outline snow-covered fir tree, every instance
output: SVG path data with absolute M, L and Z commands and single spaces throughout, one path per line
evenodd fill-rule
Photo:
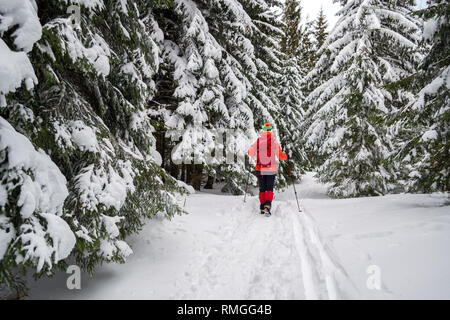
M 288 155 L 288 159 L 280 163 L 280 171 L 288 178 L 292 174 L 292 179 L 300 179 L 301 175 L 305 172 L 305 168 L 309 166 L 301 142 L 302 138 L 301 125 L 303 117 L 302 102 L 303 98 L 300 85 L 301 82 L 299 66 L 296 57 L 286 58 L 283 62 L 282 75 L 279 82 L 279 99 L 280 107 L 277 116 L 277 120 L 279 131 L 280 143 L 283 147 L 283 151 Z
M 193 156 L 193 145 L 197 142 L 196 152 L 209 154 L 208 146 L 213 147 L 213 132 L 228 130 L 226 137 L 224 155 L 237 152 L 241 157 L 245 155 L 249 145 L 256 137 L 256 133 L 265 121 L 273 122 L 276 128 L 279 107 L 277 88 L 281 73 L 282 63 L 278 46 L 278 38 L 282 35 L 280 22 L 272 9 L 279 2 L 261 1 L 181 1 L 176 1 L 175 15 L 171 18 L 177 22 L 169 25 L 177 31 L 172 33 L 173 37 L 165 41 L 164 52 L 164 62 L 174 67 L 167 67 L 176 84 L 174 95 L 178 101 L 174 112 L 169 117 L 168 123 L 172 128 L 168 133 L 183 132 L 177 152 Z M 202 165 L 199 174 L 206 170 L 209 174 L 228 182 L 225 189 L 240 193 L 245 182 L 249 168 L 241 164 L 213 163 L 206 165 L 206 161 L 200 156 L 196 158 Z M 195 141 L 191 141 L 194 135 L 204 138 Z M 185 68 L 188 64 L 195 69 Z M 197 128 L 192 124 L 198 122 Z
M 280 113 L 280 100 L 278 86 L 284 75 L 282 55 L 279 41 L 284 35 L 281 22 L 273 8 L 282 6 L 278 0 L 262 1 L 246 1 L 242 0 L 241 3 L 243 7 L 248 13 L 254 24 L 250 38 L 255 49 L 256 64 L 257 72 L 256 77 L 250 79 L 253 85 L 250 95 L 254 101 L 253 108 L 253 112 L 256 126 L 260 126 L 265 122 L 269 122 L 273 124 L 275 135 L 279 141 L 286 141 L 291 140 L 291 135 L 287 132 L 288 128 L 282 126 L 287 125 Z M 290 181 L 288 164 L 280 163 L 281 173 L 278 180 L 279 185 L 285 185 Z M 299 166 L 295 166 L 291 170 L 298 170 Z
M 322 181 L 332 183 L 329 192 L 331 196 L 342 197 L 385 194 L 394 188 L 393 180 L 396 174 L 388 160 L 392 150 L 392 138 L 385 123 L 386 119 L 397 105 L 408 102 L 413 96 L 410 92 L 399 90 L 393 93 L 382 87 L 409 75 L 414 72 L 420 56 L 416 51 L 420 35 L 420 22 L 410 15 L 414 1 L 341 0 L 342 8 L 339 13 L 340 18 L 319 52 L 320 58 L 313 69 L 305 79 L 305 83 L 314 83 L 314 88 L 304 102 L 308 109 L 305 125 L 305 143 L 315 157 L 319 176 Z
M 167 123 L 169 128 L 168 135 L 174 139 L 179 139 L 177 135 L 181 134 L 181 141 L 173 154 L 175 162 L 179 159 L 183 164 L 206 164 L 210 166 L 218 163 L 215 156 L 208 161 L 207 156 L 211 154 L 215 147 L 214 138 L 215 131 L 221 132 L 229 126 L 229 116 L 224 97 L 224 86 L 219 74 L 218 65 L 222 57 L 221 48 L 209 32 L 206 20 L 194 1 L 175 1 L 177 14 L 181 17 L 182 21 L 181 35 L 177 44 L 169 42 L 165 49 L 175 67 L 173 75 L 177 86 L 174 92 L 174 97 L 178 99 L 177 109 L 171 115 Z
M 321 48 L 325 41 L 328 35 L 328 30 L 327 32 L 328 24 L 325 14 L 322 6 L 317 17 L 314 23 L 313 28 L 315 51 L 317 52 Z M 316 56 L 314 60 L 318 59 L 317 58 Z M 315 60 L 314 63 L 316 62 Z
M 287 176 L 292 171 L 294 179 L 299 179 L 305 168 L 306 161 L 306 157 L 301 147 L 301 124 L 303 116 L 303 111 L 301 108 L 303 97 L 300 86 L 302 74 L 302 69 L 300 65 L 299 55 L 302 38 L 302 28 L 301 23 L 302 19 L 300 2 L 296 0 L 290 0 L 285 2 L 282 20 L 284 21 L 283 34 L 280 43 L 280 49 L 283 53 L 282 60 L 282 69 L 279 84 L 279 95 L 280 111 L 277 117 L 279 119 L 280 143 L 285 148 L 285 152 L 288 156 L 288 160 L 281 163 L 281 168 Z
M 78 265 L 91 272 L 102 261 L 122 262 L 133 251 L 124 240 L 126 236 L 139 230 L 146 218 L 160 212 L 170 216 L 181 212 L 173 193 L 185 191 L 160 166 L 160 155 L 156 152 L 150 115 L 154 111 L 147 109 L 147 102 L 154 96 L 155 86 L 152 78 L 159 68 L 158 41 L 163 41 L 151 14 L 152 4 L 147 1 L 58 1 L 38 2 L 43 5 L 38 9 L 34 1 L 2 1 L 1 16 L 10 17 L 11 25 L 2 25 L 2 53 L 17 55 L 20 73 L 2 92 L 1 125 L 1 217 L 2 250 L 0 276 L 2 281 L 14 282 L 13 270 L 30 266 L 35 268 L 38 275 L 46 273 L 71 252 Z M 81 5 L 81 21 L 77 25 L 67 13 L 68 4 Z M 13 53 L 7 46 L 29 52 L 29 61 L 24 53 Z M 16 92 L 8 93 L 21 85 L 19 77 L 25 80 L 25 86 Z M 5 31 L 16 26 L 20 27 L 12 34 Z M 13 146 L 9 137 L 22 143 Z M 36 12 L 40 13 L 41 27 Z M 5 242 L 4 231 L 8 234 Z
M 247 76 L 253 85 L 249 93 L 250 100 L 256 126 L 258 130 L 264 122 L 270 122 L 274 123 L 276 132 L 276 125 L 274 117 L 278 107 L 277 94 L 274 86 L 279 78 L 281 71 L 281 64 L 278 40 L 282 36 L 281 23 L 277 18 L 277 14 L 273 11 L 273 7 L 280 4 L 277 0 L 263 1 L 252 0 L 248 1 L 241 0 L 240 3 L 250 18 L 252 22 L 251 28 L 248 33 L 248 38 L 251 42 L 253 48 L 254 62 L 255 70 Z
M 314 66 L 316 58 L 317 60 L 316 50 L 314 42 L 314 38 L 313 21 L 304 21 L 304 23 L 302 26 L 302 35 L 299 49 L 297 54 L 301 69 L 301 73 L 305 75 L 309 73 Z M 308 91 L 304 91 L 303 90 L 304 94 Z
M 253 80 L 256 76 L 257 72 L 255 50 L 250 38 L 255 26 L 252 19 L 240 3 L 236 1 L 200 1 L 199 6 L 203 12 L 207 12 L 204 17 L 208 22 L 210 32 L 215 38 L 222 49 L 222 57 L 219 67 L 220 76 L 223 80 L 224 88 L 224 95 L 230 118 L 230 122 L 225 141 L 224 156 L 236 153 L 242 160 L 249 146 L 256 136 L 254 113 L 254 98 L 251 94 L 253 86 Z M 234 163 L 223 163 L 216 168 L 215 174 L 219 180 L 227 182 L 222 190 L 236 194 L 241 193 L 251 167 L 242 162 Z M 256 184 L 256 178 L 251 183 Z
M 280 43 L 280 48 L 282 52 L 290 56 L 295 56 L 298 52 L 302 35 L 301 30 L 301 24 L 302 20 L 301 11 L 300 0 L 286 0 L 284 4 L 282 19 L 284 26 L 282 27 L 283 33 Z
M 34 124 L 38 119 L 28 106 L 12 102 L 12 96 L 16 90 L 23 89 L 25 95 L 30 99 L 30 93 L 39 82 L 28 55 L 42 35 L 42 29 L 37 13 L 36 3 L 25 0 L 12 2 L 0 2 L 0 9 L 0 79 L 0 244 L 0 283 L 18 291 L 23 291 L 24 286 L 17 274 L 17 266 L 35 268 L 37 273 L 43 273 L 68 256 L 75 245 L 75 236 L 63 214 L 63 203 L 68 194 L 65 178 L 60 170 L 40 146 L 36 148 L 22 132 L 39 129 Z M 8 113 L 17 119 L 16 129 L 10 124 Z
M 328 35 L 326 17 L 323 11 L 322 7 L 315 21 L 306 21 L 302 29 L 302 38 L 300 44 L 300 49 L 298 54 L 301 68 L 303 74 L 300 86 L 304 96 L 307 96 L 315 86 L 315 83 L 307 82 L 305 76 L 312 70 L 320 57 L 319 52 Z
M 226 143 L 232 152 L 238 147 L 241 154 L 245 154 L 245 147 L 249 139 L 245 132 L 254 130 L 252 113 L 246 101 L 248 81 L 241 73 L 241 67 L 227 50 L 241 50 L 245 53 L 247 43 L 241 39 L 233 44 L 250 20 L 241 18 L 246 16 L 245 11 L 233 2 L 228 3 L 230 7 L 222 7 L 219 2 L 187 1 L 177 1 L 172 15 L 166 13 L 158 18 L 165 27 L 165 31 L 169 36 L 165 39 L 163 49 L 163 69 L 167 69 L 166 76 L 174 82 L 173 96 L 175 100 L 173 104 L 174 111 L 169 114 L 164 121 L 167 127 L 167 137 L 174 141 L 179 141 L 174 154 L 182 162 L 193 163 L 178 165 L 189 174 L 179 177 L 189 183 L 195 179 L 197 183 L 196 188 L 200 188 L 200 179 L 206 171 L 209 176 L 228 180 L 234 192 L 241 192 L 239 185 L 246 172 L 243 164 L 226 164 L 224 161 L 227 150 L 217 148 L 217 135 L 226 133 L 225 137 L 239 143 Z M 242 54 L 246 62 L 254 63 L 254 57 Z M 216 148 L 216 154 L 212 157 L 211 151 Z M 233 28 L 232 32 L 226 28 Z M 204 14 L 206 9 L 208 14 Z
M 416 13 L 425 20 L 424 31 L 424 39 L 431 47 L 429 51 L 420 64 L 419 71 L 414 77 L 413 83 L 419 90 L 413 101 L 405 107 L 400 110 L 396 126 L 399 133 L 400 143 L 398 153 L 394 157 L 401 160 L 402 167 L 406 169 L 407 176 L 404 180 L 408 191 L 423 192 L 450 191 L 450 42 L 450 5 L 449 1 L 431 0 L 427 8 Z
M 303 11 L 300 0 L 289 0 L 285 2 L 282 19 L 284 25 L 282 29 L 283 33 L 280 43 L 280 48 L 283 53 L 296 57 L 298 61 L 302 75 L 302 77 L 310 71 L 314 63 L 315 51 L 317 46 L 315 46 L 316 31 L 316 26 L 315 22 L 306 20 L 302 13 Z M 324 27 L 325 20 L 321 20 L 320 28 Z M 322 34 L 318 37 L 326 36 L 326 34 Z

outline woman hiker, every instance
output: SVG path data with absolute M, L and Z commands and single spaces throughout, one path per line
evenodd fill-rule
M 287 155 L 283 153 L 281 147 L 272 134 L 272 127 L 270 123 L 266 123 L 260 136 L 248 151 L 248 155 L 253 158 L 256 154 L 256 168 L 259 186 L 260 213 L 263 214 L 270 215 L 271 204 L 273 199 L 273 189 L 277 172 L 277 166 L 276 157 L 281 160 L 287 160 Z

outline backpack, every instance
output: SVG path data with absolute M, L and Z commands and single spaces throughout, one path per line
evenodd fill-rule
M 257 139 L 257 163 L 260 167 L 261 168 L 270 168 L 272 165 L 272 151 L 275 152 L 275 150 L 271 150 L 274 148 L 274 143 L 273 138 L 271 133 L 269 133 L 264 136 Z M 260 146 L 260 139 L 264 139 L 263 144 L 262 142 Z M 262 154 L 262 159 L 264 163 L 261 162 L 261 158 L 260 153 Z

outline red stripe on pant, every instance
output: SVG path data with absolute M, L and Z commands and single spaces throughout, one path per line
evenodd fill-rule
M 261 204 L 264 204 L 265 202 L 265 192 L 259 192 L 259 199 Z
M 273 202 L 273 191 L 266 191 L 264 192 L 259 192 L 259 199 L 261 204 L 263 204 L 267 201 Z

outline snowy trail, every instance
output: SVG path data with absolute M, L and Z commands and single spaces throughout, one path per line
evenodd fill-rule
M 184 254 L 189 247 L 193 252 L 184 258 L 189 262 L 183 268 L 183 272 L 174 281 L 172 293 L 167 297 L 177 299 L 336 299 L 341 297 L 335 279 L 337 275 L 344 274 L 327 252 L 330 250 L 323 245 L 315 223 L 305 208 L 299 213 L 292 193 L 288 190 L 275 198 L 271 217 L 261 216 L 257 211 L 259 204 L 257 197 L 249 197 L 247 203 L 243 203 L 242 197 L 235 197 L 207 194 L 197 194 L 190 197 L 187 208 L 193 215 L 204 213 L 206 207 L 210 209 L 209 221 L 200 221 L 207 225 L 216 219 L 219 224 L 213 224 L 185 239 Z M 300 187 L 300 194 L 303 200 L 308 197 L 315 198 L 325 198 L 325 187 L 317 185 L 310 176 L 306 176 Z M 131 258 L 127 264 L 134 273 L 142 273 L 144 262 L 141 254 L 137 253 L 138 257 L 136 262 Z M 181 224 L 166 223 L 166 227 L 174 227 L 174 233 L 189 231 Z M 129 282 L 129 286 L 135 286 L 139 279 L 119 279 L 120 285 Z M 143 298 L 148 296 L 149 290 L 139 293 L 133 292 L 132 297 Z M 108 284 L 112 291 L 118 292 L 117 285 Z M 229 210 L 225 209 L 232 198 L 234 204 Z M 144 240 L 148 244 L 159 240 L 154 238 Z M 345 276 L 341 278 L 347 280 Z
M 301 206 L 302 213 L 291 215 L 297 249 L 302 259 L 302 266 L 305 284 L 305 291 L 308 299 L 329 299 L 333 300 L 354 297 L 357 290 L 331 249 L 324 243 L 314 220 L 305 208 Z M 339 279 L 341 286 L 345 287 L 345 295 L 341 293 L 336 280 Z M 292 202 L 287 205 L 292 207 Z
M 186 283 L 181 284 L 180 288 L 190 288 L 187 292 L 180 291 L 176 298 L 185 299 L 225 299 L 231 297 L 239 299 L 339 299 L 340 295 L 335 278 L 340 275 L 342 280 L 347 281 L 345 273 L 330 255 L 327 248 L 323 244 L 314 222 L 306 211 L 299 213 L 291 200 L 274 201 L 272 217 L 268 218 L 259 215 L 255 210 L 259 205 L 255 198 L 249 203 L 236 205 L 230 211 L 235 213 L 219 234 L 220 243 L 212 247 L 208 246 L 202 249 L 203 261 L 193 266 L 191 271 L 187 273 Z
M 302 212 L 298 212 L 293 190 L 289 189 L 276 193 L 271 218 L 258 214 L 258 196 L 248 197 L 245 204 L 242 196 L 223 195 L 216 191 L 196 193 L 186 199 L 186 210 L 190 214 L 176 217 L 171 221 L 160 218 L 151 219 L 140 234 L 128 239 L 134 252 L 125 264 L 105 264 L 92 277 L 82 274 L 82 290 L 68 290 L 66 286 L 67 273 L 59 272 L 53 279 L 44 279 L 32 284 L 29 298 L 34 299 L 341 299 L 446 298 L 450 298 L 450 291 L 446 284 L 450 282 L 450 261 L 447 254 L 450 237 L 450 216 L 447 195 L 396 195 L 381 197 L 334 200 L 326 196 L 326 186 L 316 182 L 311 174 L 307 174 L 297 186 Z M 372 265 L 379 266 L 382 271 L 381 290 L 368 290 L 366 268 Z
M 202 252 L 204 259 L 199 265 L 193 265 L 193 269 L 185 280 L 192 283 L 187 292 L 181 292 L 177 298 L 212 299 L 224 299 L 232 296 L 238 299 L 303 299 L 302 278 L 300 270 L 300 260 L 295 249 L 292 239 L 293 235 L 286 222 L 286 216 L 290 213 L 284 213 L 282 204 L 274 202 L 273 215 L 269 218 L 256 214 L 254 208 L 259 206 L 254 200 L 245 205 L 238 205 L 231 209 L 236 212 L 241 207 L 237 214 L 223 227 L 219 235 L 220 243 L 212 247 L 206 246 Z M 186 287 L 183 283 L 182 287 Z

